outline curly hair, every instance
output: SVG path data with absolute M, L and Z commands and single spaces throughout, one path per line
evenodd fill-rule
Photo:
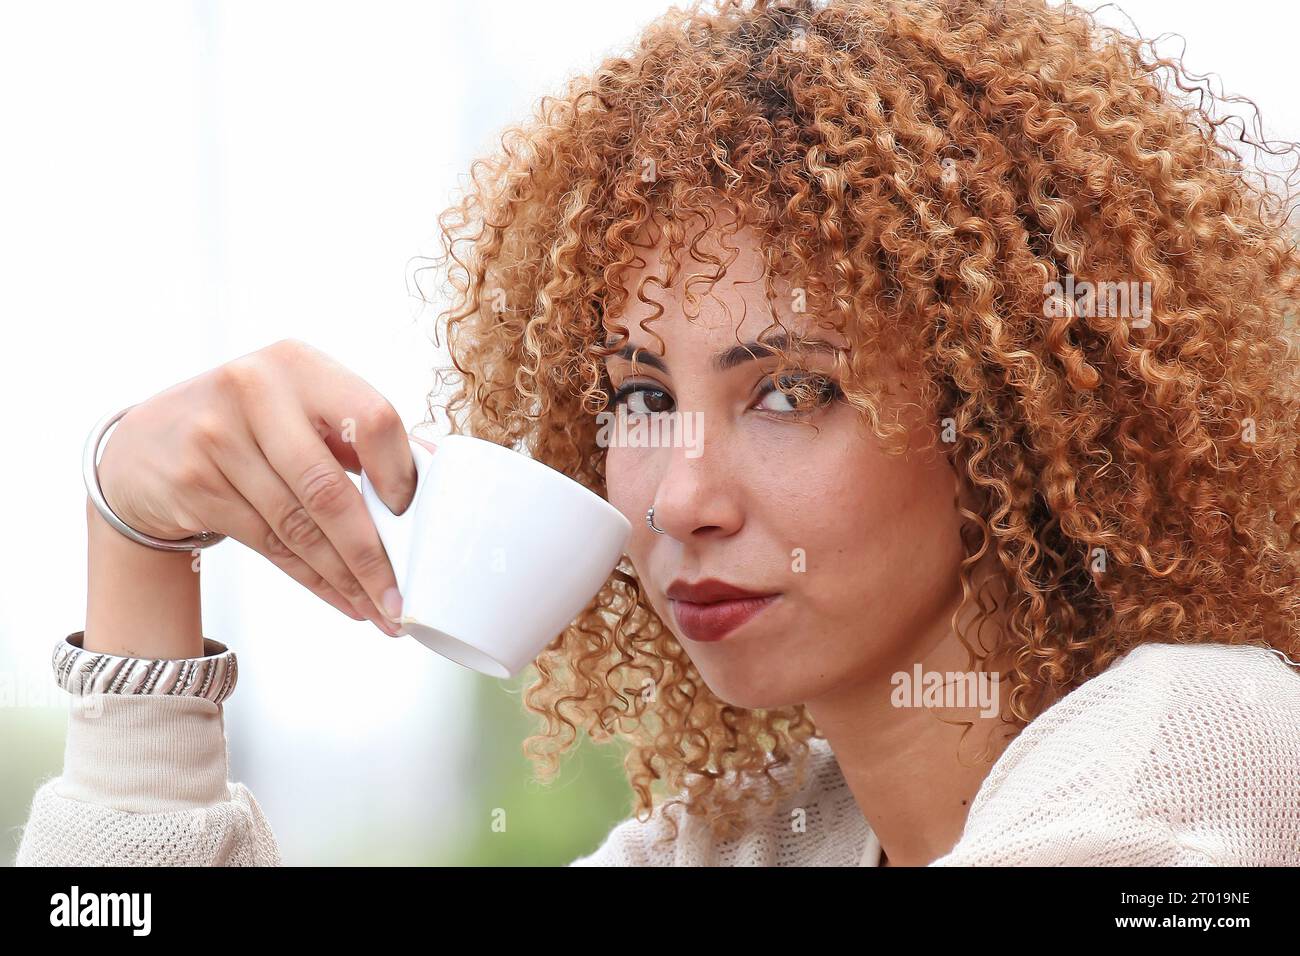
M 671 11 L 645 30 L 629 54 L 609 57 L 503 134 L 499 153 L 476 162 L 454 205 L 440 216 L 450 358 L 445 407 L 451 429 L 517 448 L 606 496 L 596 417 L 611 397 L 603 360 L 628 331 L 613 318 L 632 295 L 622 277 L 638 260 L 636 236 L 661 215 L 674 273 L 688 221 L 714 222 L 715 203 L 725 202 L 759 228 L 768 269 L 790 277 L 850 344 L 840 361 L 850 399 L 891 452 L 907 435 L 886 417 L 876 361 L 887 358 L 916 382 L 959 481 L 979 507 L 963 509 L 962 599 L 990 615 L 970 570 L 988 553 L 1006 590 L 1005 626 L 990 649 L 959 636 L 974 660 L 997 652 L 1019 726 L 1140 642 L 1254 644 L 1300 655 L 1300 389 L 1295 377 L 1296 246 L 1288 224 L 1292 195 L 1242 160 L 1235 143 L 1283 155 L 1214 112 L 1225 99 L 1145 41 L 1101 25 L 1091 13 L 1038 0 L 833 0 L 827 3 L 721 0 Z M 803 705 L 756 711 L 717 699 L 648 601 L 626 556 L 580 616 L 540 655 L 524 700 L 543 728 L 523 744 L 543 780 L 583 729 L 595 742 L 622 741 L 638 819 L 654 811 L 656 785 L 725 838 L 772 796 L 773 769 L 803 757 L 819 732 Z M 716 282 L 729 262 L 690 243 L 690 253 Z M 1124 314 L 1114 290 L 1146 298 L 1142 315 Z

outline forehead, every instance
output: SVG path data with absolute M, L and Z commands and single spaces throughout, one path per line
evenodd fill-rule
M 768 269 L 759 232 L 747 223 L 737 223 L 730 208 L 713 205 L 714 222 L 708 228 L 699 215 L 678 226 L 682 243 L 674 258 L 670 250 L 670 235 L 661 216 L 641 228 L 636 240 L 639 259 L 621 275 L 629 297 L 621 309 L 606 316 L 606 325 L 626 325 L 628 340 L 636 344 L 653 345 L 654 337 L 638 326 L 643 319 L 652 319 L 646 326 L 667 338 L 672 333 L 667 327 L 687 323 L 692 331 L 718 341 L 754 340 L 762 333 L 780 331 L 773 325 L 773 314 L 790 333 L 825 339 L 835 345 L 846 345 L 848 341 L 814 310 L 810 292 L 798 275 L 772 273 L 770 300 L 765 275 Z

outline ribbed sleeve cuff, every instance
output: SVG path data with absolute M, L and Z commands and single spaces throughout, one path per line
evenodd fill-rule
M 200 808 L 229 800 L 227 747 L 222 706 L 202 697 L 97 693 L 72 698 L 65 750 L 64 768 L 58 791 L 64 797 L 122 810 L 151 813 Z

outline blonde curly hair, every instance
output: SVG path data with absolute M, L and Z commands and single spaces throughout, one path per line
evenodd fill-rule
M 1244 164 L 1211 108 L 1220 100 L 1147 42 L 1099 25 L 1090 13 L 1037 0 L 833 0 L 829 3 L 724 1 L 670 12 L 645 30 L 635 47 L 540 101 L 530 122 L 506 130 L 498 154 L 473 163 L 470 184 L 440 218 L 449 309 L 443 313 L 451 359 L 445 408 L 451 429 L 517 448 L 606 496 L 596 417 L 611 397 L 603 359 L 628 330 L 613 319 L 632 296 L 622 278 L 636 261 L 639 230 L 661 214 L 674 262 L 683 247 L 684 224 L 726 202 L 761 227 L 767 265 L 805 286 L 819 316 L 846 335 L 845 391 L 889 449 L 907 436 L 885 419 L 873 357 L 890 359 L 919 385 L 959 480 L 980 507 L 964 509 L 963 600 L 991 613 L 968 575 L 990 553 L 1010 602 L 995 648 L 1020 726 L 1137 643 L 1257 643 L 1300 657 L 1300 469 L 1294 327 L 1297 251 L 1288 224 L 1292 196 Z M 582 614 L 541 654 L 524 702 L 543 722 L 524 748 L 546 780 L 583 729 L 594 741 L 622 740 L 638 819 L 653 811 L 655 783 L 724 838 L 774 795 L 759 779 L 804 754 L 818 731 L 803 705 L 748 711 L 715 698 L 648 600 L 626 557 Z M 1147 291 L 1145 322 L 1073 290 L 1086 282 Z M 721 277 L 727 263 L 691 244 L 690 253 Z

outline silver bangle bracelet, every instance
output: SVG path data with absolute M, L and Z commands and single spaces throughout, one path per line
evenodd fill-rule
M 83 475 L 87 492 L 95 507 L 108 523 L 127 538 L 152 548 L 166 551 L 187 552 L 211 546 L 224 539 L 226 534 L 209 531 L 203 531 L 186 538 L 177 540 L 161 539 L 138 531 L 130 527 L 115 514 L 106 502 L 98 479 L 97 470 L 100 445 L 109 429 L 135 405 L 131 405 L 119 411 L 107 415 L 96 424 L 86 441 L 83 457 Z
M 84 631 L 78 631 L 57 642 L 51 660 L 57 685 L 77 698 L 99 693 L 183 697 L 200 697 L 220 705 L 233 693 L 238 679 L 238 665 L 235 653 L 224 644 L 209 638 L 203 638 L 202 656 L 191 658 L 140 658 L 84 650 Z

